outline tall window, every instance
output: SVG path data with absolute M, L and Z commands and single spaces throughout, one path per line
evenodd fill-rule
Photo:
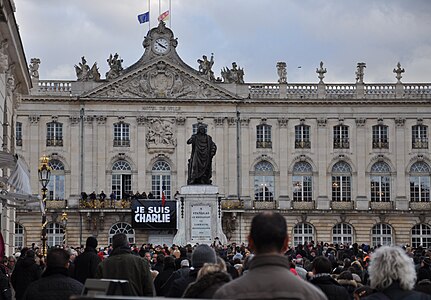
M 57 159 L 49 160 L 49 165 L 52 170 L 51 173 L 51 178 L 47 186 L 48 194 L 48 200 L 65 200 L 65 171 L 63 163 Z
M 124 146 L 129 147 L 130 145 L 130 133 L 129 124 L 123 122 L 119 122 L 114 124 L 114 140 L 113 142 L 115 147 L 119 147 Z
M 373 149 L 387 149 L 389 148 L 388 135 L 388 126 L 384 125 L 376 125 L 372 127 L 372 145 Z
M 430 226 L 426 224 L 418 224 L 413 227 L 411 232 L 412 242 L 411 244 L 413 248 L 417 248 L 421 246 L 425 249 L 427 249 L 431 247 L 431 226 Z
M 153 165 L 152 172 L 152 194 L 157 198 L 161 198 L 162 192 L 163 191 L 165 195 L 166 199 L 171 199 L 171 169 L 168 163 L 164 161 L 158 161 Z
M 378 202 L 390 202 L 390 183 L 391 179 L 390 174 L 390 168 L 388 164 L 384 162 L 376 162 L 371 168 L 370 184 L 371 190 L 371 201 Z
M 424 162 L 416 162 L 411 166 L 410 173 L 410 201 L 421 202 L 430 202 L 430 169 L 428 165 Z
M 266 161 L 262 161 L 255 165 L 254 185 L 255 195 L 255 200 L 262 201 L 273 201 L 274 197 L 274 184 L 275 180 L 274 175 L 274 170 L 272 164 Z
M 339 223 L 334 226 L 332 230 L 332 234 L 333 238 L 332 240 L 334 244 L 349 244 L 349 245 L 353 243 L 353 227 L 349 224 L 343 223 Z
M 333 127 L 333 145 L 334 149 L 349 149 L 350 144 L 349 143 L 349 127 L 346 125 L 338 125 Z
M 63 124 L 58 122 L 52 121 L 54 122 L 47 123 L 47 135 L 46 146 L 63 146 Z
M 302 125 L 299 125 L 295 126 L 295 148 L 298 148 L 307 149 L 311 148 L 310 133 L 310 126 L 301 124 Z
M 127 161 L 123 160 L 118 160 L 113 164 L 112 171 L 112 190 L 115 194 L 117 199 L 124 199 L 128 197 L 126 196 L 132 192 L 131 186 L 132 184 L 132 177 L 131 173 L 132 169 L 130 165 Z
M 63 244 L 65 240 L 65 233 L 63 227 L 58 223 L 50 223 L 48 224 L 47 225 L 47 245 L 48 247 L 59 246 L 63 245 Z
M 204 123 L 199 122 L 192 125 L 192 134 L 196 134 L 199 126 L 204 126 L 205 128 L 205 133 L 207 133 L 208 127 L 208 125 Z
M 20 122 L 16 122 L 15 133 L 16 146 L 22 146 L 22 123 Z
M 21 249 L 25 246 L 24 235 L 24 227 L 21 225 L 17 223 L 15 223 L 15 228 L 14 245 L 15 249 Z
M 305 245 L 306 244 L 310 242 L 315 240 L 314 233 L 314 229 L 312 225 L 305 223 L 300 223 L 296 225 L 295 226 L 293 230 L 293 244 L 295 247 L 299 244 Z
M 428 149 L 428 141 L 427 130 L 427 126 L 423 125 L 414 125 L 416 126 L 412 126 L 412 148 L 415 149 Z
M 293 170 L 292 182 L 293 186 L 293 201 L 301 201 L 312 202 L 312 168 L 310 164 L 306 162 L 299 162 L 294 165 Z
M 116 223 L 110 228 L 109 233 L 109 237 L 108 244 L 112 244 L 112 238 L 115 234 L 122 233 L 126 234 L 129 244 L 135 244 L 135 232 L 131 225 L 127 223 L 121 222 L 120 223 Z
M 271 130 L 271 126 L 266 124 L 262 124 L 257 126 L 256 147 L 257 148 L 272 148 Z
M 391 226 L 387 224 L 380 223 L 375 225 L 374 225 L 372 229 L 372 246 L 385 245 L 392 245 L 393 243 L 392 232 L 392 228 Z
M 332 201 L 351 201 L 351 169 L 350 165 L 345 162 L 338 162 L 333 166 L 332 171 Z

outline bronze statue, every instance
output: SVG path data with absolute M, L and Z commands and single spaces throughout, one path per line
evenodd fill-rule
M 199 125 L 198 129 L 196 134 L 193 134 L 186 144 L 192 144 L 192 150 L 190 159 L 188 161 L 188 178 L 187 183 L 188 185 L 201 184 L 211 184 L 212 170 L 212 159 L 215 154 L 217 149 L 216 144 L 212 140 L 211 136 L 207 135 L 205 131 L 205 127 L 203 125 Z

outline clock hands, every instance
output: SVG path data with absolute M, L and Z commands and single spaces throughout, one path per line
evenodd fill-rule
M 159 46 L 165 49 L 166 49 L 168 48 L 159 42 L 156 42 Z

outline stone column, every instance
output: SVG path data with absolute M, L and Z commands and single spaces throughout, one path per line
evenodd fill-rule
M 43 133 L 43 129 L 42 127 L 46 124 L 39 124 L 40 119 L 40 115 L 30 115 L 29 118 L 30 127 L 29 128 L 29 138 L 27 142 L 28 143 L 29 151 L 28 163 L 30 167 L 34 168 L 36 170 L 31 170 L 31 172 L 36 172 L 39 165 L 40 149 L 45 149 L 43 148 L 47 147 L 42 144 L 46 142 L 46 137 Z M 32 190 L 39 192 L 39 185 L 38 176 L 30 176 L 31 182 Z M 27 141 L 23 141 L 24 144 Z
M 248 187 L 250 186 L 250 178 L 249 174 L 251 153 L 250 152 L 250 146 L 251 142 L 250 141 L 251 137 L 250 128 L 250 118 L 241 118 L 240 122 L 241 122 L 240 134 L 241 142 L 240 140 L 241 145 L 241 149 L 240 153 L 241 157 L 240 161 L 241 175 L 240 191 L 240 196 L 244 201 L 244 197 L 250 198 L 250 191 Z
M 226 164 L 228 172 L 226 177 L 227 181 L 227 186 L 226 184 L 227 189 L 225 190 L 224 194 L 229 195 L 235 195 L 237 192 L 237 163 L 236 146 L 237 142 L 236 137 L 236 117 L 230 117 L 227 119 L 228 127 L 228 134 L 225 135 L 228 139 L 227 144 L 227 164 Z
M 328 138 L 327 121 L 324 117 L 317 120 L 317 139 L 318 167 L 319 171 L 318 172 L 319 175 L 318 182 L 313 184 L 318 187 L 316 209 L 326 210 L 330 209 L 330 201 L 328 196 L 327 185 L 328 179 L 327 168 L 327 161 L 328 163 L 327 154 L 327 148 L 328 150 L 327 140 Z
M 406 142 L 405 131 L 405 118 L 396 118 L 395 121 L 396 128 L 395 137 L 395 145 L 394 150 L 396 154 L 396 181 L 392 180 L 390 185 L 395 185 L 395 188 L 392 188 L 392 193 L 395 193 L 395 208 L 398 210 L 409 210 L 409 203 L 408 198 L 406 194 L 406 178 L 405 174 L 406 156 L 406 148 L 409 147 L 409 143 Z
M 136 177 L 137 184 L 137 188 L 141 190 L 138 191 L 141 193 L 145 191 L 147 194 L 152 188 L 147 184 L 146 175 L 146 142 L 145 144 L 146 138 L 146 126 L 147 118 L 142 115 L 136 117 L 136 143 L 135 148 L 137 168 L 138 170 Z M 133 182 L 135 180 L 132 178 Z M 130 139 L 133 140 L 133 138 Z
M 186 146 L 187 146 L 186 142 L 190 136 L 187 136 L 187 127 L 185 126 L 186 122 L 186 118 L 181 116 L 176 118 L 177 139 L 176 156 L 177 177 L 176 182 L 176 190 L 180 191 L 180 187 L 187 184 L 187 164 L 188 158 L 186 154 Z
M 106 124 L 107 118 L 106 116 L 96 116 L 97 128 L 97 132 L 95 138 L 96 142 L 94 146 L 96 149 L 96 153 L 95 157 L 96 161 L 95 163 L 97 176 L 97 182 L 93 183 L 95 184 L 96 193 L 100 193 L 102 189 L 109 197 L 109 190 L 107 190 L 108 186 L 106 184 L 106 180 L 105 173 L 106 175 L 107 157 L 107 152 L 108 146 L 111 141 L 108 140 L 106 136 L 106 131 L 112 128 L 106 128 Z
M 87 194 L 91 193 L 95 188 L 93 172 L 93 126 L 94 116 L 84 116 L 84 133 L 83 144 L 84 142 L 83 149 L 84 149 L 83 154 L 83 180 L 84 184 L 83 189 Z
M 367 155 L 366 157 L 367 149 L 367 144 L 365 126 L 366 122 L 366 118 L 359 118 L 355 120 L 356 126 L 356 132 L 355 145 L 352 139 L 352 147 L 354 144 L 356 151 L 357 163 L 357 180 L 356 178 L 357 186 L 357 193 L 355 209 L 359 210 L 368 210 L 369 206 L 369 202 L 367 197 L 366 182 L 367 178 L 365 172 L 366 172 L 365 168 L 367 164 Z
M 213 167 L 215 167 L 215 177 L 211 180 L 216 184 L 224 184 L 224 176 L 225 178 L 224 169 L 225 148 L 224 141 L 224 133 L 225 117 L 217 117 L 212 121 L 214 122 L 215 132 L 213 139 L 217 146 L 217 152 L 213 160 Z M 223 187 L 220 193 L 225 193 L 227 189 Z
M 80 178 L 79 174 L 80 170 L 80 162 L 79 164 L 80 158 L 79 156 L 80 152 L 80 148 L 82 141 L 80 137 L 80 118 L 79 114 L 69 116 L 69 128 L 70 140 L 75 142 L 70 143 L 70 148 L 69 146 L 70 151 L 69 156 L 70 154 L 70 182 L 69 180 L 70 188 L 70 195 L 75 195 L 79 198 L 81 191 L 79 190 Z M 70 207 L 71 205 L 70 200 L 68 203 Z
M 279 118 L 278 121 L 278 131 L 279 158 L 280 179 L 279 181 L 280 183 L 278 205 L 280 209 L 291 209 L 291 204 L 289 196 L 289 189 L 290 183 L 288 175 L 289 162 L 288 151 L 288 132 L 287 127 L 288 123 L 288 119 L 284 118 Z

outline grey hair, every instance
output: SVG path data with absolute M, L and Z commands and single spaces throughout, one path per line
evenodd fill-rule
M 390 246 L 382 246 L 372 254 L 369 268 L 370 284 L 371 288 L 381 291 L 387 288 L 395 281 L 399 282 L 401 289 L 406 290 L 412 290 L 416 282 L 416 273 L 413 261 L 400 247 Z

